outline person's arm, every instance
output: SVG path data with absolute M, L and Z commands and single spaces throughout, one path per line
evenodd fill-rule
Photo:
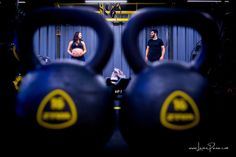
M 145 62 L 149 61 L 148 60 L 148 56 L 149 50 L 149 46 L 146 47 Z
M 81 41 L 81 42 L 83 46 L 83 54 L 80 55 L 83 55 L 87 52 L 86 45 L 84 41 Z
M 68 45 L 67 52 L 71 55 L 73 55 L 72 52 L 71 46 L 73 42 L 74 41 L 70 41 Z
M 163 60 L 165 55 L 165 46 L 163 44 L 161 47 L 162 50 L 160 60 Z

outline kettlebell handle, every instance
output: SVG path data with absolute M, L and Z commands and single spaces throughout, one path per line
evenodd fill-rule
M 42 65 L 36 56 L 34 52 L 33 41 L 34 33 L 39 27 L 51 24 L 58 25 L 63 24 L 78 25 L 85 26 L 89 26 L 95 30 L 98 36 L 98 41 L 99 49 L 97 46 L 96 52 L 93 58 L 88 62 L 86 64 L 98 73 L 102 71 L 109 59 L 111 55 L 113 46 L 113 34 L 111 29 L 108 25 L 106 20 L 102 16 L 98 14 L 94 11 L 87 8 L 73 8 L 63 7 L 61 8 L 48 7 L 44 8 L 41 8 L 32 12 L 32 13 L 25 17 L 25 18 L 19 26 L 17 31 L 18 35 L 17 35 L 19 42 L 19 55 L 22 61 L 23 66 L 25 66 L 28 70 L 32 70 L 38 67 L 42 66 Z
M 145 68 L 149 66 L 144 60 L 141 54 L 138 44 L 138 37 L 139 33 L 144 27 L 156 25 L 174 25 L 187 26 L 192 28 L 196 30 L 201 34 L 203 43 L 203 47 L 202 51 L 199 56 L 195 60 L 191 62 L 191 66 L 196 70 L 200 70 L 204 65 L 204 63 L 211 63 L 218 50 L 217 46 L 219 45 L 219 31 L 216 23 L 212 16 L 204 12 L 196 10 L 185 9 L 175 8 L 144 8 L 137 11 L 126 24 L 124 31 L 123 30 L 122 43 L 123 47 L 125 56 L 129 64 L 135 73 L 139 73 L 141 71 Z

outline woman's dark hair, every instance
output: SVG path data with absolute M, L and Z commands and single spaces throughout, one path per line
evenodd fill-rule
M 75 32 L 73 39 L 73 42 L 76 42 L 78 40 L 82 41 L 82 39 L 79 39 L 78 35 L 80 35 L 78 34 L 82 32 Z

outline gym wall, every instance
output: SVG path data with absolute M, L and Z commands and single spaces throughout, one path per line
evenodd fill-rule
M 96 33 L 94 30 L 88 27 L 65 25 L 59 26 L 47 26 L 39 28 L 35 34 L 34 40 L 35 54 L 49 57 L 52 61 L 58 59 L 70 58 L 70 56 L 67 52 L 67 47 L 70 40 L 72 40 L 73 36 L 76 31 L 82 32 L 83 38 L 86 44 L 87 49 L 86 60 L 90 59 L 94 56 L 97 46 L 98 41 Z M 159 36 L 163 41 L 165 45 L 166 49 L 165 59 L 178 60 L 189 62 L 190 61 L 193 50 L 200 40 L 201 42 L 201 36 L 194 30 L 190 28 L 183 27 L 177 26 L 156 26 L 159 32 Z M 103 72 L 103 77 L 110 77 L 112 72 L 115 67 L 120 69 L 124 72 L 127 77 L 131 77 L 133 73 L 129 67 L 124 57 L 123 50 L 121 44 L 121 40 L 122 32 L 125 26 L 124 24 L 113 25 L 111 24 L 112 29 L 114 34 L 115 42 L 111 58 Z M 139 39 L 139 43 L 143 58 L 144 58 L 146 45 L 149 38 L 150 31 L 153 27 L 151 28 L 146 28 L 140 32 Z

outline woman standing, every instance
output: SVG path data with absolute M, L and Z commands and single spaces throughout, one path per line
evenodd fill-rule
M 75 32 L 73 39 L 73 40 L 70 41 L 68 45 L 67 51 L 71 56 L 71 58 L 76 59 L 81 61 L 85 61 L 85 56 L 84 56 L 87 51 L 86 49 L 86 45 L 84 41 L 82 39 L 82 33 L 80 32 Z

